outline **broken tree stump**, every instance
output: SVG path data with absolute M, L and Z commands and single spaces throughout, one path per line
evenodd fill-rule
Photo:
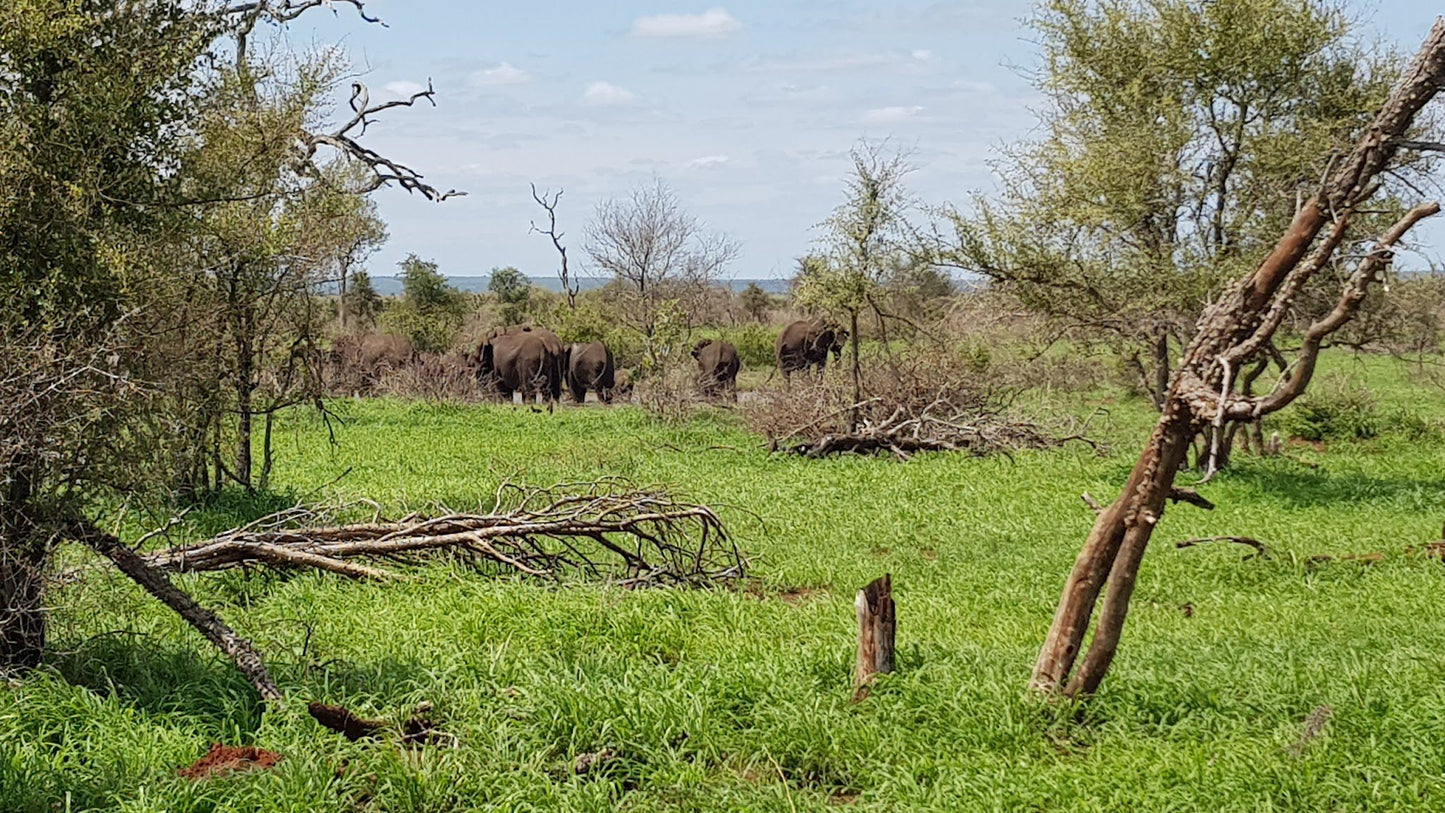
M 894 669 L 894 657 L 896 622 L 895 605 L 891 595 L 891 574 L 886 574 L 859 590 L 855 602 L 858 624 L 858 640 L 855 667 L 853 701 L 857 702 L 866 697 L 874 675 L 881 673 L 891 673 Z

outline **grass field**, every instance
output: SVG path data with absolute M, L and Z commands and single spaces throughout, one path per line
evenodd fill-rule
M 1285 458 L 1246 458 L 1203 490 L 1219 510 L 1171 509 L 1146 560 L 1120 655 L 1101 693 L 1081 712 L 1044 705 L 1024 688 L 1066 572 L 1093 519 L 1078 495 L 1115 496 L 1151 418 L 1136 400 L 1101 394 L 1063 401 L 1073 411 L 1104 402 L 1110 415 L 1097 431 L 1114 445 L 1102 458 L 1083 446 L 989 460 L 935 454 L 903 464 L 884 459 L 800 460 L 769 456 L 730 414 L 707 414 L 681 427 L 658 424 L 636 409 L 565 409 L 551 416 L 519 408 L 351 402 L 338 450 L 309 418 L 290 424 L 279 443 L 278 496 L 224 500 L 194 518 L 192 531 L 204 534 L 302 496 L 375 499 L 392 508 L 484 503 L 503 477 L 539 485 L 606 474 L 669 485 L 719 508 L 752 561 L 757 585 L 743 592 L 628 591 L 600 586 L 549 587 L 437 565 L 402 584 L 359 584 L 320 574 L 186 577 L 185 585 L 263 648 L 291 701 L 264 714 L 248 685 L 176 618 L 116 575 L 99 575 L 54 596 L 52 662 L 41 672 L 0 690 L 0 811 L 629 810 L 1419 810 L 1445 807 L 1445 564 L 1404 550 L 1439 538 L 1445 514 L 1445 440 L 1386 432 L 1370 442 L 1291 447 Z M 884 571 L 893 573 L 899 620 L 899 669 L 860 705 L 849 702 L 855 590 Z M 310 698 L 343 704 L 363 714 L 394 717 L 427 699 L 461 747 L 406 751 L 391 743 L 350 743 L 313 724 L 303 707 Z M 1396 364 L 1335 358 L 1330 366 L 1367 382 L 1386 405 L 1431 420 L 1445 419 L 1445 397 Z M 286 755 L 276 769 L 195 784 L 175 776 L 215 741 L 261 745 Z M 1175 550 L 1173 539 L 1246 533 L 1270 544 L 1267 560 L 1231 544 Z M 608 748 L 618 755 L 603 771 L 574 776 L 573 758 Z M 1310 563 L 1310 556 L 1378 553 L 1383 560 Z

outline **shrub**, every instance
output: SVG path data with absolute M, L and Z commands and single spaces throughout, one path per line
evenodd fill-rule
M 1291 437 L 1314 442 L 1370 440 L 1388 435 L 1414 441 L 1438 438 L 1442 432 L 1440 424 L 1404 407 L 1382 408 L 1373 392 L 1347 376 L 1336 376 L 1328 379 L 1302 397 L 1288 410 L 1282 414 L 1281 430 Z
M 775 346 L 778 333 L 777 329 L 762 325 L 745 325 L 723 331 L 721 338 L 733 344 L 737 349 L 741 363 L 745 368 L 764 369 L 772 367 L 775 363 Z

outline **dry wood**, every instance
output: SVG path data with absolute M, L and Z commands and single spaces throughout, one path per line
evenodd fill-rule
M 1308 386 L 1322 342 L 1354 317 L 1370 286 L 1378 281 L 1391 259 L 1393 246 L 1420 220 L 1440 211 L 1435 203 L 1419 205 L 1378 238 L 1343 285 L 1335 310 L 1311 326 L 1289 377 L 1262 397 L 1236 391 L 1236 372 L 1271 352 L 1273 337 L 1306 281 L 1329 263 L 1346 239 L 1353 213 L 1380 190 L 1377 178 L 1388 169 L 1419 111 L 1445 86 L 1445 20 L 1439 20 L 1387 101 L 1349 154 L 1338 160 L 1320 189 L 1300 208 L 1283 236 L 1254 272 L 1238 282 L 1206 310 L 1174 376 L 1159 420 L 1116 502 L 1102 511 L 1065 584 L 1051 629 L 1039 653 L 1031 683 L 1038 690 L 1075 697 L 1094 693 L 1112 664 L 1142 557 L 1174 487 L 1174 480 L 1196 434 L 1209 427 L 1218 434 L 1230 422 L 1252 422 L 1291 403 Z M 1086 652 L 1082 648 L 1092 626 L 1093 636 Z M 1102 594 L 1103 606 L 1094 618 Z
M 871 582 L 858 592 L 855 603 L 858 626 L 857 652 L 855 666 L 853 699 L 856 703 L 865 697 L 876 674 L 893 672 L 896 624 L 895 606 L 891 593 L 891 574 L 886 575 Z
M 1262 542 L 1254 538 L 1243 536 L 1213 536 L 1181 540 L 1175 543 L 1176 549 L 1181 549 L 1216 542 L 1227 542 L 1244 545 L 1253 548 L 1261 558 L 1268 558 L 1270 554 L 1266 545 Z
M 331 525 L 331 517 L 347 508 L 325 511 L 297 506 L 199 543 L 176 547 L 136 557 L 147 567 L 159 572 L 204 572 L 261 566 L 277 568 L 315 568 L 352 578 L 385 579 L 394 573 L 352 560 L 383 560 L 412 563 L 433 555 L 461 553 L 479 564 L 540 578 L 563 579 L 571 575 L 612 580 L 625 586 L 662 585 L 704 585 L 745 575 L 745 563 L 718 516 L 707 506 L 680 501 L 663 492 L 627 489 L 619 480 L 535 490 L 503 485 L 490 512 L 474 514 L 446 511 L 435 517 L 412 515 L 393 521 L 374 516 L 370 521 Z
M 75 526 L 71 535 L 113 562 L 117 568 L 148 592 L 171 608 L 226 655 L 246 677 L 264 699 L 271 701 L 282 699 L 282 693 L 270 676 L 259 654 L 251 643 L 237 634 L 213 612 L 201 606 L 172 583 L 162 571 L 125 546 L 114 536 L 90 526 Z

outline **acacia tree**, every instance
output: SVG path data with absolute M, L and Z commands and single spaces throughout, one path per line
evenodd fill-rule
M 635 189 L 627 199 L 609 199 L 599 204 L 592 222 L 588 225 L 586 249 L 594 263 L 613 278 L 618 295 L 619 317 L 642 338 L 649 363 L 656 369 L 664 353 L 659 328 L 696 311 L 710 283 L 738 254 L 738 244 L 726 235 L 709 232 L 701 223 L 683 210 L 674 192 L 660 178 Z
M 794 300 L 801 306 L 841 316 L 848 320 L 851 355 L 852 398 L 855 405 L 862 401 L 859 317 L 865 309 L 872 310 L 883 327 L 885 314 L 880 301 L 879 291 L 899 264 L 895 261 L 908 242 L 907 212 L 911 204 L 903 181 L 912 170 L 904 154 L 890 151 L 886 143 L 863 140 L 850 151 L 853 168 L 845 183 L 846 198 L 821 225 L 820 251 L 802 259 L 794 288 Z M 856 425 L 856 406 L 852 420 Z
M 1206 308 L 1174 374 L 1159 419 L 1117 501 L 1102 510 L 1068 578 L 1051 627 L 1033 671 L 1033 687 L 1078 698 L 1097 691 L 1116 654 L 1142 557 L 1168 500 L 1193 498 L 1173 485 L 1195 433 L 1212 426 L 1216 442 L 1226 424 L 1255 420 L 1285 407 L 1306 391 L 1325 341 L 1353 319 L 1371 289 L 1386 275 L 1396 245 L 1417 222 L 1440 211 L 1438 202 L 1416 205 L 1372 239 L 1357 237 L 1357 227 L 1392 198 L 1385 181 L 1415 148 L 1445 149 L 1445 145 L 1419 143 L 1409 137 L 1421 110 L 1445 87 L 1445 18 L 1437 23 L 1381 108 L 1362 129 L 1352 149 L 1335 155 L 1323 182 L 1303 201 L 1280 237 L 1253 269 L 1231 285 L 1217 301 Z M 1287 373 L 1269 393 L 1257 396 L 1240 391 L 1240 371 L 1260 357 L 1286 320 L 1302 291 L 1334 262 L 1349 267 L 1331 309 L 1306 327 L 1301 346 Z
M 1113 344 L 1157 409 L 1162 407 L 1173 365 L 1202 309 L 1261 255 L 1328 171 L 1332 153 L 1344 147 L 1386 96 L 1391 78 L 1383 56 L 1354 43 L 1345 11 L 1332 0 L 1048 0 L 1031 21 L 1045 58 L 1035 84 L 1046 100 L 1040 114 L 1041 139 L 1009 147 L 995 165 L 1002 192 L 993 201 L 979 197 L 970 216 L 953 215 L 957 238 L 944 261 L 987 277 L 1016 294 L 1027 307 L 1057 318 L 1063 326 Z M 1387 198 L 1372 224 L 1381 228 L 1403 210 Z M 1411 157 L 1393 168 L 1406 179 L 1417 174 L 1421 163 Z
M 188 253 L 208 275 L 228 258 L 199 256 L 209 205 L 223 202 L 193 157 L 204 140 L 205 112 L 226 93 L 226 63 L 246 64 L 247 43 L 258 26 L 282 25 L 320 3 L 309 0 L 185 3 L 162 0 L 32 0 L 0 5 L 0 304 L 0 670 L 35 665 L 45 644 L 44 586 L 52 552 L 61 540 L 84 542 L 172 606 L 239 661 L 247 662 L 247 646 L 213 615 L 202 611 L 164 580 L 137 566 L 134 554 L 96 526 L 92 516 L 107 496 L 163 488 L 167 468 L 192 454 L 191 412 L 179 409 L 172 362 L 198 346 L 193 325 L 170 318 L 185 313 L 170 295 L 193 284 L 194 275 L 178 284 L 174 273 Z M 349 154 L 372 169 L 364 188 L 393 183 L 433 199 L 445 197 L 408 168 L 370 150 L 355 139 L 374 113 L 392 104 L 371 106 L 361 85 L 354 85 L 351 116 L 337 128 L 323 131 L 315 113 L 295 119 L 283 139 L 295 172 L 307 175 L 331 153 Z

